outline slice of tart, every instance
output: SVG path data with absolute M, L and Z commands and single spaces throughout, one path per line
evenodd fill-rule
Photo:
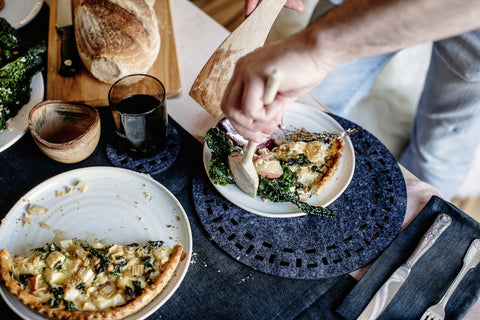
M 282 176 L 283 170 L 280 161 L 284 162 L 293 173 L 296 181 L 295 190 L 301 201 L 305 201 L 313 195 L 319 195 L 325 188 L 331 180 L 338 168 L 341 162 L 342 152 L 345 148 L 345 143 L 343 137 L 339 136 L 332 139 L 312 139 L 313 135 L 309 133 L 306 130 L 302 129 L 293 134 L 289 134 L 288 139 L 284 137 L 274 140 L 272 149 L 262 148 L 258 149 L 253 161 L 258 174 L 270 179 L 274 179 Z
M 340 165 L 342 156 L 342 152 L 345 148 L 345 142 L 343 137 L 338 137 L 330 141 L 319 140 L 305 141 L 300 138 L 291 140 L 280 144 L 272 150 L 276 159 L 285 161 L 295 177 L 298 184 L 297 189 L 298 193 L 303 196 L 300 200 L 305 201 L 312 195 L 319 195 L 325 188 L 331 180 Z M 304 131 L 305 135 L 308 132 Z

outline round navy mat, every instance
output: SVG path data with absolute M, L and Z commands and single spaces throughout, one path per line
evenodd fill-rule
M 111 144 L 107 144 L 106 147 L 107 156 L 113 165 L 143 173 L 152 174 L 157 174 L 169 168 L 176 159 L 180 151 L 181 143 L 181 139 L 177 131 L 172 124 L 168 124 L 167 131 L 168 140 L 164 150 L 153 157 L 141 159 L 134 159 L 120 151 Z
M 277 276 L 300 279 L 316 279 L 349 273 L 371 262 L 391 243 L 402 225 L 407 206 L 407 194 L 404 178 L 395 158 L 381 142 L 366 130 L 361 130 L 350 137 L 355 151 L 355 171 L 351 182 L 345 191 L 329 208 L 336 210 L 336 216 L 332 218 L 305 216 L 298 218 L 269 218 L 253 214 L 235 206 L 219 194 L 213 186 L 204 171 L 198 173 L 194 176 L 192 190 L 195 208 L 203 226 L 211 238 L 219 247 L 236 260 L 258 271 Z M 358 127 L 356 124 L 337 116 L 332 115 L 345 129 Z

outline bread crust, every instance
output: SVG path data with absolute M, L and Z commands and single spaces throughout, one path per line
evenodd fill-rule
M 147 286 L 143 292 L 125 305 L 101 311 L 70 311 L 48 307 L 42 304 L 32 295 L 20 287 L 20 286 L 12 277 L 12 261 L 9 253 L 5 248 L 0 251 L 0 278 L 4 281 L 7 288 L 23 303 L 33 310 L 41 314 L 49 319 L 82 320 L 89 320 L 100 319 L 113 320 L 122 319 L 137 312 L 153 300 L 158 295 L 162 292 L 172 277 L 180 261 L 183 251 L 183 246 L 179 244 L 173 247 L 168 261 L 165 266 L 163 271 L 152 285 Z
M 160 47 L 160 36 L 156 14 L 150 1 L 144 0 L 83 0 L 80 6 L 74 10 L 74 25 L 76 42 L 79 55 L 83 63 L 93 76 L 102 82 L 111 83 L 124 76 L 136 73 L 146 73 L 154 63 L 158 55 Z

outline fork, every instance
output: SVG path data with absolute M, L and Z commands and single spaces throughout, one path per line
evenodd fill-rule
M 444 320 L 445 316 L 445 308 L 451 296 L 468 271 L 473 268 L 477 266 L 480 261 L 480 239 L 477 239 L 472 242 L 467 251 L 464 257 L 463 261 L 463 265 L 460 271 L 444 295 L 438 303 L 430 307 L 425 311 L 420 320 Z

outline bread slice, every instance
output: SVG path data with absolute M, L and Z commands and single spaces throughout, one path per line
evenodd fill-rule
M 134 244 L 125 246 L 117 244 L 106 247 L 90 246 L 76 239 L 62 241 L 60 246 L 51 243 L 23 255 L 13 254 L 4 249 L 0 250 L 0 276 L 9 290 L 23 303 L 33 310 L 50 319 L 122 319 L 140 310 L 160 294 L 174 274 L 181 258 L 183 248 L 180 244 L 170 248 L 157 241 L 149 243 L 142 247 Z

